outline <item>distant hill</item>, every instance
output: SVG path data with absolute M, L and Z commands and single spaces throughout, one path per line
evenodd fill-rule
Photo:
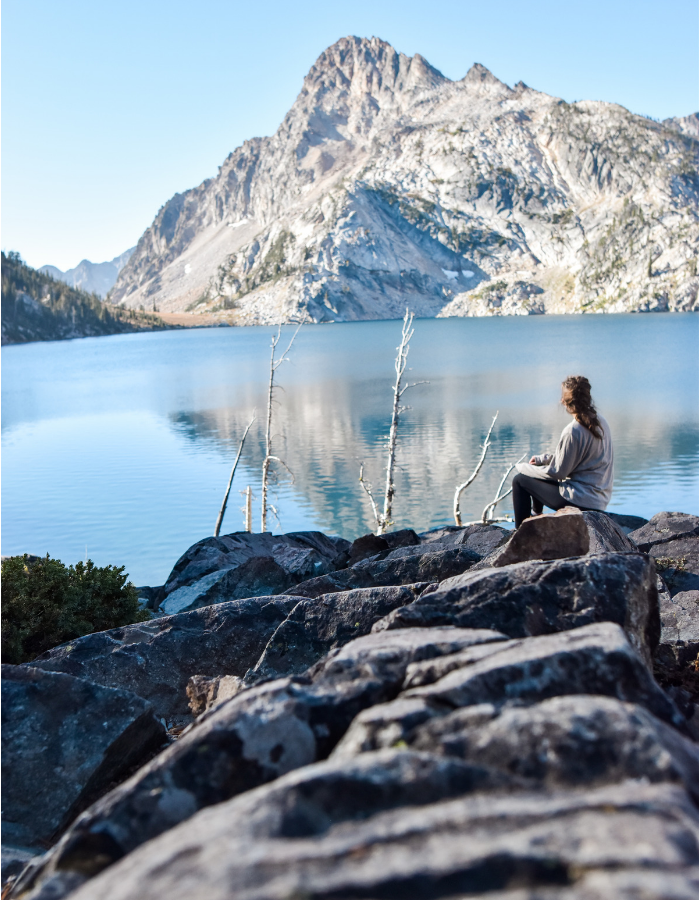
M 306 77 L 298 97 L 274 136 L 248 140 L 225 160 L 214 177 L 166 202 L 142 237 L 111 292 L 110 299 L 137 308 L 214 314 L 239 325 L 283 322 L 303 318 L 318 322 L 401 317 L 407 305 L 419 316 L 467 316 L 548 313 L 687 311 L 698 309 L 698 114 L 657 122 L 612 103 L 585 100 L 569 103 L 519 83 L 510 88 L 478 63 L 459 81 L 450 81 L 418 54 L 409 58 L 379 39 L 342 38 L 320 56 Z
M 34 341 L 55 340 L 149 330 L 169 328 L 157 315 L 121 308 L 105 303 L 97 296 L 72 287 L 26 265 L 16 252 L 1 255 L 2 271 L 1 337 L 3 345 Z
M 114 285 L 121 270 L 128 261 L 135 248 L 130 248 L 109 262 L 94 263 L 86 259 L 82 260 L 77 266 L 64 272 L 52 265 L 46 265 L 41 267 L 37 270 L 73 287 L 95 294 L 104 299 Z

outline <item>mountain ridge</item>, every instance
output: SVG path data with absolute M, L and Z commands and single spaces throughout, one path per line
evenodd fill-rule
M 697 139 L 690 134 L 698 116 L 658 123 L 603 101 L 566 102 L 520 83 L 511 88 L 477 62 L 460 81 L 451 81 L 420 56 L 406 57 L 382 40 L 343 37 L 321 54 L 304 79 L 300 93 L 274 135 L 246 141 L 225 159 L 216 176 L 164 203 L 116 281 L 109 300 L 129 306 L 217 314 L 234 324 L 261 324 L 296 320 L 335 321 L 398 317 L 408 304 L 419 315 L 488 315 L 562 312 L 697 309 Z
M 134 246 L 120 254 L 110 261 L 99 263 L 94 263 L 87 259 L 82 259 L 78 265 L 70 269 L 63 271 L 52 265 L 44 265 L 37 270 L 57 280 L 62 281 L 72 287 L 97 294 L 100 298 L 104 299 L 114 285 L 120 271 L 128 261 L 135 248 Z

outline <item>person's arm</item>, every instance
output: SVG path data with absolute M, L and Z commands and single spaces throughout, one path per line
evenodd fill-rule
M 553 455 L 550 453 L 544 453 L 546 454 L 532 456 L 529 461 L 529 464 L 537 466 L 545 466 L 550 464 L 553 459 Z
M 580 448 L 571 431 L 566 428 L 561 437 L 552 460 L 547 467 L 546 474 L 555 480 L 562 481 L 566 479 L 576 468 L 580 460 Z

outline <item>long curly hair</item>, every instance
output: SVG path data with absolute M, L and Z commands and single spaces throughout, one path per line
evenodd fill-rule
M 579 423 L 583 425 L 598 439 L 602 439 L 603 433 L 591 395 L 591 384 L 585 376 L 569 376 L 562 383 L 562 396 L 565 407 L 569 413 L 573 415 Z

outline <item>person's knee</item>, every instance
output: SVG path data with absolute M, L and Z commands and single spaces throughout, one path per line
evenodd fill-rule
M 520 473 L 516 473 L 512 479 L 512 487 L 523 487 L 523 482 L 524 476 Z

